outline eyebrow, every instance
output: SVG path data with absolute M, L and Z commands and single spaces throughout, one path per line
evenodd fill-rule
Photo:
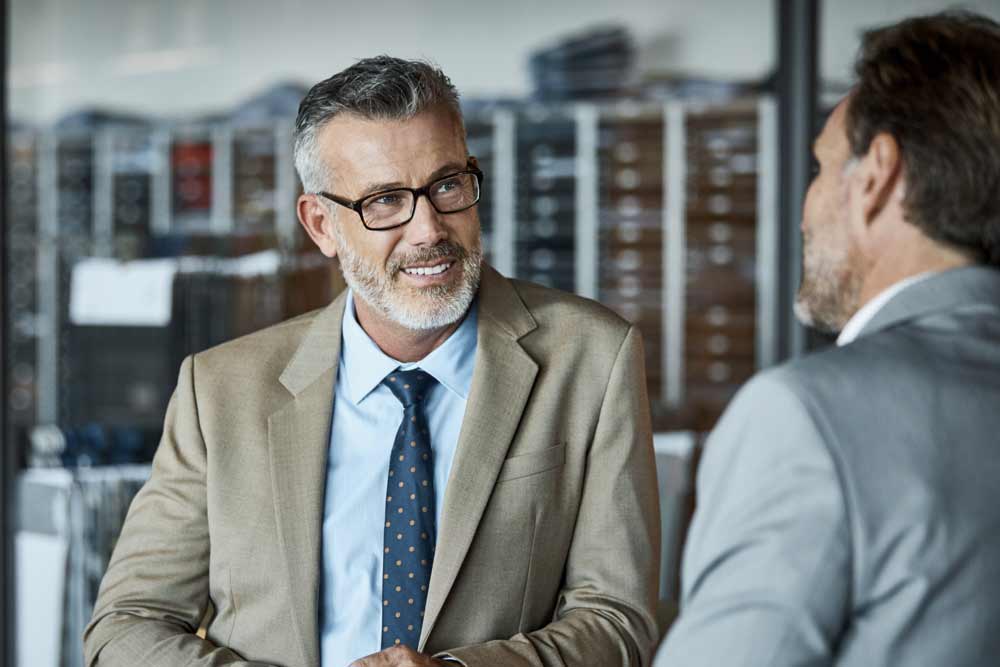
M 367 184 L 363 189 L 357 199 L 362 199 L 372 194 L 409 187 L 398 181 L 392 181 L 390 182 L 376 182 Z M 467 163 L 449 162 L 432 172 L 425 184 L 429 184 L 444 176 L 465 170 L 467 167 Z

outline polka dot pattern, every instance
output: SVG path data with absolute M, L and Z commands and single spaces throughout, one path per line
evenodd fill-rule
M 436 534 L 434 504 L 432 452 L 422 402 L 435 380 L 428 373 L 418 370 L 392 372 L 383 382 L 403 405 L 404 413 L 391 453 L 385 517 L 383 571 L 383 629 L 381 645 L 383 649 L 399 644 L 417 649 L 433 560 Z

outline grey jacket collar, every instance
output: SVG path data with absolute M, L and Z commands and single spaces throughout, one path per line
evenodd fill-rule
M 928 278 L 908 287 L 895 296 L 868 321 L 859 334 L 859 338 L 936 312 L 949 311 L 971 306 L 980 306 L 1000 311 L 1000 270 L 988 266 L 978 265 L 949 270 Z

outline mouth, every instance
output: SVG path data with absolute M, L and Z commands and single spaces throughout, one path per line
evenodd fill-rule
M 455 260 L 447 260 L 431 265 L 415 266 L 403 267 L 402 272 L 410 276 L 421 277 L 432 277 L 441 275 L 448 271 L 454 264 Z
M 449 285 L 454 281 L 459 271 L 459 262 L 453 258 L 432 260 L 433 263 L 423 263 L 402 267 L 399 271 L 400 278 L 412 287 L 418 289 L 444 286 Z

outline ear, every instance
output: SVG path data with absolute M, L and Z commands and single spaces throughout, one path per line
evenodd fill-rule
M 865 223 L 870 224 L 889 206 L 898 204 L 903 186 L 903 166 L 902 157 L 898 142 L 891 134 L 883 132 L 874 137 L 867 152 L 856 169 L 860 187 L 860 205 Z
M 333 233 L 333 226 L 335 222 L 332 214 L 324 203 L 319 200 L 317 195 L 309 194 L 299 195 L 296 208 L 298 220 L 309 236 L 323 254 L 331 259 L 337 255 L 337 245 L 336 238 Z

